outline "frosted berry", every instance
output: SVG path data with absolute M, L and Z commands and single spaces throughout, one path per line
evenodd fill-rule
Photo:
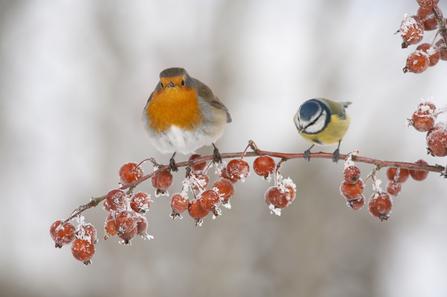
M 68 244 L 74 240 L 75 238 L 75 227 L 69 222 L 65 223 L 61 228 L 59 228 L 57 232 L 56 229 L 60 226 L 63 221 L 61 220 L 57 220 L 51 225 L 50 230 L 50 235 L 53 240 L 54 240 L 56 249 L 57 248 L 62 248 L 62 246 Z
M 170 216 L 174 219 L 177 217 L 182 218 L 181 213 L 182 213 L 188 209 L 189 204 L 189 200 L 187 196 L 178 193 L 174 193 L 176 194 L 173 194 L 170 200 L 170 204 L 172 212 Z
M 388 219 L 392 209 L 392 201 L 390 195 L 387 193 L 376 193 L 371 196 L 371 197 L 369 201 L 369 211 L 374 217 L 378 217 L 381 221 L 387 220 Z
M 207 162 L 205 161 L 193 165 L 192 168 L 191 167 L 193 173 L 202 174 L 205 169 L 207 165 Z M 196 159 L 201 157 L 202 156 L 198 154 L 194 154 L 190 156 L 188 160 L 190 162 Z
M 344 169 L 343 174 L 344 180 L 349 184 L 355 184 L 359 181 L 361 174 L 360 170 L 357 166 L 353 165 L 351 165 Z
M 115 213 L 113 212 L 106 217 L 104 229 L 105 233 L 104 240 L 107 240 L 107 238 L 115 236 L 118 234 L 118 228 L 116 225 L 115 217 Z
M 345 180 L 341 183 L 340 190 L 341 195 L 347 199 L 348 200 L 355 200 L 361 197 L 363 193 L 364 189 L 364 185 L 362 180 L 360 179 L 354 184 L 350 184 L 345 181 Z
M 208 215 L 209 211 L 204 210 L 202 207 L 200 202 L 196 199 L 195 199 L 191 201 L 188 208 L 188 212 L 191 217 L 195 220 L 196 224 L 196 226 L 201 226 L 203 222 L 203 218 L 204 218 Z
M 167 190 L 172 186 L 173 182 L 173 175 L 169 172 L 166 170 L 162 171 L 161 171 L 154 174 L 151 179 L 153 187 L 157 189 L 156 194 L 156 196 L 162 195 L 167 193 Z
M 136 236 L 137 234 L 137 218 L 135 214 L 130 211 L 125 210 L 117 214 L 115 219 L 117 230 L 118 228 L 118 236 L 124 241 L 122 242 L 125 246 L 130 244 L 130 240 Z
M 275 161 L 269 156 L 260 156 L 255 159 L 253 163 L 253 169 L 257 175 L 265 177 L 268 177 L 268 175 L 272 174 L 275 168 Z
M 429 171 L 417 170 L 410 170 L 410 174 L 413 179 L 417 181 L 422 181 L 426 179 L 429 173 Z M 424 160 L 421 159 L 415 162 L 415 163 L 424 165 L 428 165 L 428 163 Z
M 392 180 L 398 182 L 402 184 L 403 183 L 408 179 L 409 175 L 409 170 L 404 168 L 401 168 L 389 167 L 386 173 L 388 180 Z
M 402 48 L 406 48 L 409 45 L 416 44 L 423 40 L 424 34 L 424 29 L 422 25 L 420 23 L 420 18 L 417 16 L 406 16 L 402 22 L 399 31 L 403 40 L 402 47 Z
M 78 225 L 78 227 L 76 231 L 76 238 L 77 238 L 88 241 L 89 243 L 96 244 L 98 241 L 97 236 L 97 232 L 95 228 L 92 224 L 88 223 L 86 224 L 84 224 Z
M 264 196 L 266 202 L 269 206 L 269 207 L 273 206 L 275 208 L 282 209 L 286 208 L 289 204 L 291 199 L 290 194 L 290 192 L 282 190 L 277 186 L 271 186 L 266 192 Z
M 86 240 L 85 240 L 77 238 L 73 241 L 71 248 L 71 250 L 73 255 L 77 260 L 82 262 L 86 265 L 92 264 L 91 263 L 90 259 L 91 260 L 94 255 L 95 251 L 95 248 L 93 244 Z
M 153 236 L 152 236 L 147 233 L 148 223 L 147 219 L 143 216 L 138 216 L 137 221 L 137 235 L 140 235 L 144 240 L 148 240 L 153 239 Z
M 390 180 L 387 185 L 387 191 L 390 195 L 395 196 L 396 196 L 401 192 L 402 188 L 402 184 L 398 182 L 393 181 L 395 180 Z
M 107 207 L 104 208 L 113 211 L 118 211 L 125 210 L 127 207 L 127 200 L 128 200 L 127 196 L 124 191 L 123 191 L 119 189 L 115 189 L 110 191 L 106 194 L 106 199 L 105 203 L 107 203 Z
M 359 198 L 354 200 L 349 200 L 348 199 L 347 204 L 351 209 L 355 210 L 358 210 L 362 208 L 364 206 L 365 202 L 365 198 L 363 195 Z
M 221 202 L 221 200 L 217 192 L 213 190 L 207 190 L 200 195 L 199 199 L 198 199 L 203 210 L 210 212 L 215 210 L 215 208 L 219 206 Z
M 438 6 L 439 0 L 416 0 L 420 7 L 425 8 L 433 8 Z
M 447 156 L 447 129 L 445 124 L 443 123 L 439 123 L 427 133 L 426 139 L 428 148 L 427 149 L 428 153 L 429 153 L 433 156 L 441 157 L 446 156 Z
M 201 174 L 193 173 L 190 178 L 191 180 L 191 188 L 196 191 L 203 192 L 207 187 L 210 181 L 210 180 L 209 176 L 205 174 Z
M 230 177 L 240 180 L 244 180 L 249 174 L 249 166 L 247 162 L 241 159 L 233 159 L 228 163 L 227 168 L 227 172 Z
M 416 110 L 413 114 L 410 123 L 417 131 L 422 132 L 426 132 L 434 127 L 436 118 L 437 118 L 436 107 L 433 103 L 429 102 L 423 102 L 418 105 Z
M 218 193 L 222 200 L 225 201 L 229 200 L 234 194 L 234 186 L 232 182 L 227 179 L 223 178 L 220 178 L 213 183 L 212 188 L 214 190 Z
M 403 69 L 403 73 L 409 72 L 416 73 L 421 73 L 428 69 L 428 68 L 430 64 L 430 60 L 427 54 L 421 51 L 418 50 L 414 52 L 409 54 L 406 61 L 406 65 Z
M 139 164 L 133 163 L 129 163 L 125 164 L 120 168 L 119 173 L 121 183 L 125 185 L 131 183 L 135 181 L 143 176 L 143 170 L 141 166 L 136 166 Z
M 433 67 L 434 66 L 439 62 L 440 56 L 440 52 L 439 48 L 428 43 L 424 43 L 417 46 L 416 50 L 419 50 L 423 52 L 428 55 L 429 61 L 429 67 Z
M 438 23 L 436 17 L 431 8 L 424 8 L 420 7 L 417 11 L 417 15 L 421 20 L 425 31 L 429 31 L 434 30 L 438 28 Z M 442 17 L 442 11 L 437 8 L 436 8 L 439 16 Z
M 219 173 L 219 177 L 224 178 L 232 182 L 233 184 L 237 182 L 238 180 L 237 178 L 233 177 L 232 177 L 228 174 L 227 167 L 228 166 L 226 166 L 222 168 Z
M 139 192 L 135 194 L 131 197 L 130 204 L 131 209 L 140 214 L 145 214 L 148 210 L 149 212 L 150 204 L 151 200 L 149 195 L 143 192 Z

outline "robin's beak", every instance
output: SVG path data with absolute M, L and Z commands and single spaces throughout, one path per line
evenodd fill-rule
M 175 84 L 172 82 L 171 82 L 166 86 L 169 87 L 175 87 Z

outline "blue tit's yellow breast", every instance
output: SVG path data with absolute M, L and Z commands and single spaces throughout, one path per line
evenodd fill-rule
M 348 114 L 346 114 L 344 119 L 336 115 L 332 115 L 330 121 L 326 127 L 321 132 L 313 134 L 300 133 L 301 136 L 306 140 L 317 145 L 331 145 L 338 144 L 339 141 L 342 140 L 347 131 L 349 127 L 350 122 L 350 118 Z

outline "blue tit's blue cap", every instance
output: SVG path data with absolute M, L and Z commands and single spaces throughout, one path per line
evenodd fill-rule
M 312 99 L 303 103 L 301 107 L 300 108 L 299 115 L 300 113 L 300 118 L 305 121 L 309 121 L 311 120 L 313 116 L 320 113 L 321 109 L 320 103 L 314 99 Z

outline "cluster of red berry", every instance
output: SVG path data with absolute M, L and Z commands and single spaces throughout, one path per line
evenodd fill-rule
M 143 192 L 139 192 L 130 196 L 120 189 L 113 189 L 106 194 L 103 208 L 109 213 L 105 221 L 105 234 L 104 239 L 118 235 L 122 239 L 121 243 L 125 245 L 129 245 L 131 239 L 138 235 L 145 239 L 150 239 L 154 237 L 147 234 L 148 223 L 144 215 L 149 209 L 151 200 L 149 195 Z M 54 222 L 50 229 L 50 233 L 58 248 L 73 241 L 72 248 L 72 252 L 74 257 L 86 265 L 90 264 L 95 251 L 94 245 L 97 241 L 97 232 L 93 225 L 81 222 L 76 228 L 69 222 L 59 220 Z M 133 163 L 129 163 L 124 165 L 120 168 L 119 173 L 121 183 L 125 185 L 131 183 L 143 176 L 143 169 L 137 164 Z M 83 221 L 83 216 L 77 219 Z
M 418 44 L 423 40 L 425 31 L 438 30 L 432 43 L 423 43 L 418 46 L 415 51 L 409 54 L 406 61 L 406 65 L 403 69 L 404 73 L 408 72 L 417 73 L 422 73 L 430 67 L 435 66 L 439 60 L 447 60 L 447 51 L 446 40 L 447 36 L 446 21 L 443 17 L 442 11 L 438 7 L 439 0 L 417 0 L 417 2 L 420 6 L 416 14 L 412 16 L 405 15 L 398 31 L 403 39 L 402 48 L 406 48 L 410 45 Z M 435 43 L 434 41 L 439 34 L 440 38 Z
M 435 104 L 434 104 L 428 100 L 424 100 L 417 106 L 415 111 L 412 116 L 407 122 L 409 126 L 413 126 L 417 131 L 422 132 L 428 132 L 426 137 L 427 147 L 427 152 L 433 156 L 440 157 L 447 156 L 447 123 L 441 122 L 436 123 L 437 116 L 446 111 L 443 109 L 437 110 Z
M 75 229 L 74 225 L 67 221 L 64 225 L 62 220 L 58 220 L 53 223 L 50 228 L 50 234 L 55 243 L 55 248 L 62 248 L 62 246 L 67 244 L 72 243 L 71 248 L 73 256 L 78 260 L 83 262 L 86 265 L 91 264 L 91 260 L 95 252 L 94 244 L 98 242 L 96 229 L 92 224 L 84 223 L 82 218 Z
M 425 179 L 428 175 L 429 171 L 410 170 L 403 168 L 399 168 L 389 167 L 386 173 L 388 181 L 386 193 L 380 187 L 380 180 L 377 180 L 375 176 L 377 172 L 377 168 L 367 177 L 365 181 L 371 177 L 373 181 L 373 185 L 374 193 L 369 199 L 368 205 L 369 211 L 374 217 L 378 217 L 382 221 L 387 220 L 391 212 L 393 203 L 391 197 L 399 194 L 402 188 L 402 184 L 409 178 L 410 174 L 414 180 L 421 181 Z M 342 182 L 340 188 L 341 195 L 346 199 L 348 206 L 354 210 L 361 209 L 365 203 L 365 198 L 363 194 L 364 188 L 364 183 L 361 178 L 361 171 L 352 161 L 349 157 L 345 163 L 345 167 L 343 173 L 344 180 Z M 414 163 L 421 164 L 428 164 L 423 160 L 419 160 Z

